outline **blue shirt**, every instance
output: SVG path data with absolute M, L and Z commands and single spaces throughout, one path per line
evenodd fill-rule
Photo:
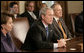
M 7 33 L 5 37 L 4 35 L 1 31 L 1 52 L 20 52 L 15 46 L 10 37 L 8 33 Z

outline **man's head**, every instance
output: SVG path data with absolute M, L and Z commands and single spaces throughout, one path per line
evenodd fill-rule
M 48 7 L 46 3 L 42 3 L 42 8 L 47 7 Z
M 34 1 L 29 1 L 25 3 L 26 10 L 32 12 L 34 11 L 34 7 L 35 5 Z
M 9 5 L 10 9 L 10 13 L 13 14 L 18 14 L 19 12 L 18 4 L 15 2 L 11 2 Z
M 40 15 L 41 19 L 46 25 L 51 24 L 52 24 L 53 18 L 53 10 L 52 9 L 47 7 L 48 8 L 42 8 L 40 11 Z
M 60 4 L 58 3 L 54 4 L 50 7 L 53 8 L 54 13 L 54 17 L 55 16 L 59 18 L 63 17 L 62 16 L 62 8 Z

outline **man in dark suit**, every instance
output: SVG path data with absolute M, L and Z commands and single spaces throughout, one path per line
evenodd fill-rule
M 64 21 L 61 17 L 62 17 L 62 8 L 60 4 L 58 3 L 55 4 L 54 3 L 52 7 L 54 12 L 54 18 L 53 22 L 52 26 L 53 24 L 53 29 L 57 34 L 58 35 L 62 38 L 66 39 L 71 38 L 72 38 L 71 35 L 71 34 L 68 29 Z
M 15 2 L 11 2 L 9 5 L 10 10 L 9 13 L 15 16 L 13 17 L 15 18 L 20 17 L 19 12 L 19 8 L 17 3 Z
M 43 49 L 48 49 L 60 47 L 64 47 L 62 46 L 66 47 L 66 44 L 65 46 L 66 42 L 65 41 L 59 38 L 59 36 L 57 36 L 57 33 L 56 35 L 52 29 L 51 25 L 49 24 L 52 24 L 53 18 L 53 10 L 50 8 L 42 8 L 40 12 L 41 19 L 37 21 L 34 22 L 30 28 L 27 34 L 27 36 L 24 43 L 21 48 L 21 49 L 26 50 L 30 50 Z M 57 42 L 58 40 L 58 44 Z M 60 39 L 60 40 L 59 41 L 59 39 Z
M 76 17 L 75 22 L 75 31 L 80 34 L 83 34 L 83 11 Z
M 34 10 L 35 3 L 33 1 L 29 1 L 25 3 L 26 11 L 19 16 L 23 17 L 27 17 L 29 21 L 29 25 L 31 26 L 34 21 L 35 19 L 36 21 L 39 15 L 37 11 L 36 13 Z

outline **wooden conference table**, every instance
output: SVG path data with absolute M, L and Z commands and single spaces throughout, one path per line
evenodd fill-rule
M 41 49 L 34 51 L 25 51 L 28 52 L 83 52 L 83 36 L 79 37 L 77 37 L 72 39 L 68 41 L 67 40 L 66 48 L 62 48 L 52 49 Z

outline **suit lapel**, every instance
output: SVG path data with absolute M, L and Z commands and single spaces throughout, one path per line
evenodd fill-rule
M 28 17 L 31 17 L 28 19 L 33 19 L 33 18 L 27 11 Z
M 46 34 L 47 36 L 46 30 L 42 22 L 40 21 L 38 26 L 42 31 L 42 35 L 43 33 L 42 37 L 47 39 L 47 38 Z
M 63 22 L 62 18 L 60 18 L 60 21 L 62 24 L 63 29 L 66 35 L 66 27 L 64 21 Z
M 62 32 L 59 26 L 55 20 L 54 18 L 54 25 L 57 31 L 61 34 Z
M 55 32 L 58 32 L 59 36 L 63 38 L 63 36 L 61 35 L 63 35 L 61 30 L 58 24 L 55 20 L 54 18 L 53 21 L 54 24 L 53 24 L 55 28 L 55 30 L 58 30 Z

